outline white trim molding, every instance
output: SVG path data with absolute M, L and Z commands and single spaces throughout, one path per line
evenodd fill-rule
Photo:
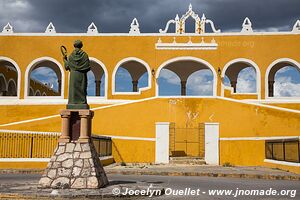
M 155 48 L 158 50 L 217 50 L 218 46 L 218 45 L 215 40 L 216 39 L 213 39 L 209 42 L 204 42 L 204 40 L 203 36 L 201 42 L 193 43 L 191 37 L 189 37 L 189 41 L 188 41 L 185 43 L 178 43 L 177 44 L 175 36 L 173 42 L 169 43 L 163 43 L 160 37 L 155 45 Z
M 256 73 L 256 92 L 251 94 L 257 94 L 259 100 L 260 98 L 261 100 L 261 73 L 259 68 L 257 64 L 253 61 L 249 59 L 245 58 L 237 58 L 235 59 L 234 59 L 225 64 L 225 66 L 223 67 L 221 76 L 223 80 L 221 82 L 221 96 L 224 97 L 224 92 L 226 85 L 225 87 L 224 82 L 225 74 L 228 68 L 232 65 L 236 63 L 243 62 L 241 63 L 249 64 L 249 67 L 253 67 L 255 69 Z M 249 94 L 250 93 L 237 93 L 241 95 L 245 94 Z
M 117 63 L 113 71 L 112 76 L 112 95 L 140 95 L 142 91 L 144 91 L 150 89 L 152 85 L 152 80 L 151 69 L 147 62 L 139 58 L 135 57 L 126 57 Z M 134 61 L 138 62 L 143 65 L 146 69 L 148 74 L 148 86 L 146 87 L 140 88 L 139 87 L 138 92 L 117 92 L 116 89 L 116 75 L 117 71 L 121 65 L 125 63 L 130 62 L 130 61 Z
M 268 67 L 265 74 L 265 99 L 296 99 L 300 100 L 300 97 L 269 97 L 269 89 L 268 85 L 269 75 L 272 68 L 277 64 L 283 62 L 287 63 L 293 66 L 298 68 L 299 71 L 300 69 L 300 63 L 293 59 L 289 58 L 279 58 L 271 63 Z
M 170 135 L 169 130 L 170 123 L 168 122 L 157 122 L 155 123 L 156 135 L 155 154 L 155 163 L 169 163 L 169 139 Z
M 55 34 L 56 32 L 55 26 L 54 26 L 52 22 L 50 22 L 48 26 L 46 28 L 45 33 L 48 34 Z
M 172 96 L 159 96 L 159 87 L 157 79 L 158 79 L 161 71 L 164 67 L 171 63 L 181 61 L 193 61 L 198 62 L 204 65 L 209 69 L 210 69 L 213 75 L 213 93 L 212 97 L 216 97 L 217 95 L 217 82 L 218 77 L 216 72 L 213 66 L 208 62 L 202 59 L 196 57 L 188 56 L 182 56 L 178 57 L 175 57 L 168 60 L 164 62 L 160 65 L 156 71 L 155 79 L 156 78 L 155 84 L 155 88 L 156 92 L 155 96 L 161 98 L 167 98 Z M 185 96 L 188 98 L 193 98 L 190 96 Z M 180 96 L 176 96 L 175 98 L 179 97 Z
M 34 60 L 27 66 L 25 73 L 24 92 L 24 100 L 25 98 L 30 99 L 35 99 L 39 98 L 40 99 L 44 98 L 51 99 L 64 99 L 64 95 L 65 79 L 65 73 L 64 69 L 60 63 L 55 59 L 51 57 L 48 57 L 44 56 L 46 57 L 41 57 Z M 30 82 L 30 78 L 29 76 L 32 71 L 32 68 L 44 61 L 48 61 L 52 62 L 57 65 L 60 71 L 61 75 L 61 92 L 60 96 L 38 96 L 40 97 L 33 96 L 29 96 L 29 87 L 30 85 L 29 80 Z M 58 79 L 59 81 L 60 77 L 58 77 Z
M 14 29 L 12 25 L 8 22 L 3 28 L 2 33 L 5 34 L 10 34 L 14 33 L 13 29 Z
M 226 137 L 228 138 L 224 137 L 220 138 L 221 141 L 251 141 L 268 140 L 276 140 L 293 139 L 300 139 L 300 136 L 271 136 L 267 137 Z
M 285 161 L 281 161 L 269 159 L 264 159 L 264 162 L 269 163 L 282 165 L 296 167 L 300 167 L 300 163 L 289 162 Z
M 2 61 L 6 61 L 11 63 L 13 65 L 17 72 L 17 96 L 1 96 L 0 99 L 18 99 L 20 98 L 21 84 L 21 75 L 22 77 L 21 71 L 18 65 L 13 59 L 6 57 L 0 56 L 0 62 Z

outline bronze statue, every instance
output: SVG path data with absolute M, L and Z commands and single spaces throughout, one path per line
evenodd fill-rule
M 83 45 L 82 41 L 78 40 L 77 39 L 74 43 L 75 48 L 68 58 L 67 55 L 67 51 L 65 47 L 61 45 L 61 51 L 63 55 L 64 65 L 65 63 L 65 69 L 70 71 L 69 89 L 67 109 L 89 109 L 89 105 L 87 103 L 87 98 L 86 100 L 87 92 L 87 73 L 90 69 L 90 63 L 88 54 L 81 49 Z

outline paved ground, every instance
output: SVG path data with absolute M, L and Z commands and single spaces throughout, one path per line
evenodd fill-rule
M 174 195 L 166 195 L 157 196 L 151 199 L 199 199 L 203 200 L 210 199 L 262 199 L 266 200 L 273 199 L 278 199 L 282 200 L 287 199 L 300 199 L 300 186 L 299 181 L 275 180 L 247 179 L 234 178 L 198 177 L 174 176 L 124 175 L 112 174 L 108 175 L 111 185 L 104 190 L 108 193 L 119 191 L 114 188 L 122 189 L 123 194 L 127 191 L 126 186 L 131 191 L 139 191 L 143 190 L 147 191 L 149 187 L 151 191 L 156 192 L 156 188 L 160 192 L 162 187 L 166 193 L 175 192 L 186 192 L 194 190 L 200 189 L 199 195 L 195 196 L 189 195 L 174 196 Z M 34 194 L 42 191 L 37 191 L 36 184 L 41 176 L 38 174 L 0 174 L 0 198 L 4 196 L 3 193 L 12 192 L 22 193 L 22 188 L 27 191 L 29 187 L 29 191 Z M 283 190 L 289 190 L 288 195 L 262 196 L 241 196 L 233 197 L 237 190 L 237 187 L 239 191 L 243 190 L 275 191 L 280 193 Z M 86 197 L 82 197 L 77 198 L 73 197 L 78 191 L 74 190 L 70 191 L 59 191 L 47 190 L 49 196 L 44 199 L 53 199 L 50 193 L 66 194 L 69 193 L 68 199 L 86 199 Z M 216 190 L 214 189 L 232 191 L 232 195 L 209 195 L 209 192 Z M 98 191 L 85 190 L 80 192 L 87 194 L 97 193 Z M 19 196 L 6 196 L 6 199 L 23 199 Z M 150 199 L 147 197 L 135 196 L 135 199 Z M 120 198 L 109 195 L 107 199 L 115 199 Z M 128 199 L 128 198 L 121 197 L 122 200 Z M 38 197 L 35 199 L 43 199 L 45 198 Z M 97 196 L 90 196 L 90 198 L 94 198 Z M 119 188 L 121 184 L 124 188 Z M 101 199 L 101 195 L 96 198 Z M 288 191 L 284 191 L 285 195 Z M 130 199 L 133 199 L 132 195 Z
M 220 166 L 198 165 L 162 165 L 146 165 L 138 164 L 140 165 L 124 166 L 112 165 L 105 167 L 105 171 L 110 174 L 138 175 L 155 175 L 178 176 L 198 176 L 219 177 L 242 178 L 270 179 L 281 180 L 300 180 L 300 175 L 280 170 L 261 167 L 224 167 Z

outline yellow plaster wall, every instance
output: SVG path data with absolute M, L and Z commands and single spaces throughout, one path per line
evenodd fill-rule
M 113 139 L 112 142 L 112 154 L 115 161 L 116 162 L 135 163 L 137 162 L 150 163 L 155 161 L 155 142 L 153 141 L 130 140 L 115 139 Z
M 8 36 L 0 36 L 0 42 L 4 48 L 0 48 L 0 55 L 8 57 L 16 61 L 20 68 L 22 73 L 21 82 L 21 99 L 24 95 L 24 74 L 27 66 L 36 58 L 47 56 L 54 58 L 62 64 L 62 57 L 59 49 L 61 45 L 65 45 L 70 53 L 73 48 L 72 45 L 74 40 L 81 39 L 84 44 L 84 49 L 88 52 L 89 56 L 94 57 L 103 62 L 108 72 L 108 99 L 140 99 L 153 96 L 155 95 L 155 81 L 152 81 L 152 86 L 150 90 L 145 91 L 140 95 L 130 95 L 126 96 L 112 95 L 111 89 L 112 85 L 112 73 L 117 63 L 121 60 L 128 57 L 136 57 L 141 59 L 148 63 L 151 69 L 155 69 L 156 73 L 159 66 L 166 61 L 175 57 L 190 56 L 202 59 L 210 63 L 217 73 L 218 66 L 222 70 L 225 65 L 230 61 L 237 58 L 246 58 L 251 60 L 259 66 L 261 75 L 261 95 L 264 99 L 265 89 L 264 90 L 265 80 L 265 73 L 268 66 L 275 60 L 281 58 L 290 58 L 300 62 L 300 57 L 298 51 L 300 47 L 300 34 L 278 35 L 225 35 L 203 36 L 205 42 L 209 42 L 214 38 L 218 44 L 218 50 L 158 50 L 154 48 L 159 36 L 163 42 L 173 42 L 173 36 L 162 36 L 158 34 L 151 36 L 90 36 L 84 35 L 70 36 L 20 36 L 16 35 Z M 176 41 L 185 43 L 189 40 L 189 36 L 177 36 Z M 197 36 L 191 36 L 192 42 L 201 42 L 201 38 Z M 68 86 L 67 82 L 68 73 L 65 72 L 65 86 L 64 91 L 67 91 Z M 220 77 L 218 80 L 217 94 L 220 95 L 221 85 Z M 67 92 L 63 95 L 67 98 Z
M 208 122 L 220 122 L 220 137 L 260 137 L 283 136 L 299 136 L 300 122 L 300 114 L 265 107 L 258 105 L 254 105 L 217 98 L 197 98 L 192 99 L 180 98 L 157 98 L 139 102 L 96 109 L 93 124 L 93 133 L 103 135 L 151 138 L 155 138 L 155 122 L 175 122 L 177 127 L 197 127 L 199 123 Z M 259 148 L 260 142 L 253 142 L 239 143 L 234 147 L 235 142 L 230 143 L 222 142 L 221 145 L 223 158 L 222 163 L 228 160 L 234 164 L 239 165 L 250 165 L 261 164 L 264 154 L 263 147 Z M 116 161 L 133 162 L 137 161 L 142 162 L 154 162 L 154 143 L 147 141 L 114 140 L 114 154 Z M 43 131 L 60 131 L 60 126 L 61 122 L 59 117 L 55 118 L 10 126 L 2 127 L 4 129 Z M 245 152 L 250 151 L 244 155 L 246 157 L 242 159 L 240 151 Z M 120 156 L 117 155 L 116 151 L 120 151 Z M 230 151 L 230 157 L 225 153 Z
M 267 103 L 269 104 L 265 104 L 268 105 L 276 106 L 278 107 L 291 109 L 296 110 L 300 110 L 300 103 Z
M 41 124 L 38 128 L 36 123 L 34 126 L 36 131 L 40 130 L 41 131 L 60 131 L 60 118 L 59 114 L 61 110 L 66 108 L 66 105 L 1 105 L 0 108 L 1 117 L 0 120 L 0 125 L 6 124 L 8 123 L 17 122 L 25 120 L 29 120 L 38 118 L 51 116 L 56 115 L 51 119 L 47 119 L 50 120 L 49 122 L 53 122 L 52 123 L 50 127 L 49 124 L 46 119 L 45 121 L 43 122 L 48 123 L 48 127 L 43 127 Z M 92 108 L 99 107 L 108 105 L 110 104 L 94 104 L 89 106 Z M 18 128 L 13 126 L 8 128 L 11 129 Z M 31 130 L 29 125 L 26 129 L 29 130 Z M 0 129 L 4 129 L 4 128 L 0 126 Z M 26 124 L 26 126 L 31 124 L 29 123 L 30 124 Z M 27 130 L 25 129 L 19 129 L 22 130 Z
M 265 141 L 261 140 L 259 141 L 220 141 L 220 164 L 222 165 L 226 163 L 230 163 L 231 165 L 260 166 L 264 164 L 263 160 L 265 159 Z

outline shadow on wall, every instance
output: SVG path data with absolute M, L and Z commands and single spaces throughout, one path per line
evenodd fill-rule
M 120 153 L 113 139 L 112 140 L 112 145 L 115 150 L 116 154 L 117 152 L 117 156 L 121 161 L 121 163 L 125 163 L 123 158 Z

